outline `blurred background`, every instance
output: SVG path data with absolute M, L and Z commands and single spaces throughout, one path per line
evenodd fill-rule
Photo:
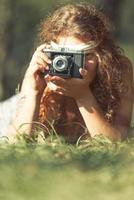
M 14 94 L 19 82 L 21 81 L 25 71 L 31 58 L 33 52 L 34 42 L 36 37 L 38 25 L 43 17 L 44 18 L 53 10 L 59 5 L 63 5 L 70 2 L 81 2 L 79 1 L 75 1 L 63 0 L 61 1 L 53 0 L 6 0 L 0 0 L 0 101 L 8 98 Z M 130 0 L 87 0 L 87 2 L 94 4 L 101 10 L 103 10 L 109 17 L 114 27 L 112 34 L 116 41 L 119 46 L 123 48 L 127 56 L 131 59 L 132 63 L 134 63 L 134 27 L 133 23 L 134 17 L 134 10 L 133 12 L 134 5 L 134 1 Z

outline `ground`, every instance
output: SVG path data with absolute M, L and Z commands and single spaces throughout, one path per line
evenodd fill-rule
M 5 200 L 23 200 L 27 199 L 32 200 L 87 200 L 91 199 L 100 200 L 113 200 L 120 199 L 124 200 L 129 199 L 133 199 L 134 193 L 133 187 L 134 183 L 134 139 L 132 138 L 122 142 L 112 142 L 107 139 L 102 137 L 98 137 L 89 141 L 82 142 L 72 145 L 67 144 L 59 138 L 55 137 L 48 141 L 35 143 L 36 142 L 28 143 L 21 141 L 14 145 L 12 145 L 1 143 L 0 148 L 0 199 Z

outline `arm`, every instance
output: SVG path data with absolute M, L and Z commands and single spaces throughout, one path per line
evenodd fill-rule
M 125 70 L 123 80 L 124 84 L 127 89 L 126 94 L 125 92 L 121 98 L 121 103 L 119 108 L 116 113 L 115 119 L 113 124 L 108 123 L 104 116 L 104 115 L 96 100 L 91 91 L 89 88 L 89 83 L 94 79 L 96 70 L 96 61 L 94 60 L 88 60 L 89 64 L 88 70 L 82 69 L 81 68 L 80 72 L 83 77 L 83 79 L 63 79 L 59 77 L 55 77 L 55 76 L 51 78 L 51 82 L 55 83 L 57 87 L 54 90 L 54 92 L 62 95 L 69 96 L 73 97 L 76 101 L 81 114 L 84 120 L 89 132 L 91 136 L 92 137 L 96 136 L 94 135 L 102 134 L 112 139 L 118 139 L 123 138 L 127 136 L 130 123 L 131 119 L 133 100 L 133 79 L 132 66 L 128 60 L 125 60 L 124 65 L 125 63 Z
M 93 136 L 101 134 L 108 137 L 112 139 L 119 139 L 121 138 L 121 134 L 118 128 L 113 126 L 109 123 L 108 123 L 104 117 L 104 116 L 94 97 L 91 92 L 92 91 L 88 92 L 84 98 L 84 96 L 81 98 L 77 100 L 77 104 L 79 108 L 81 114 L 84 120 L 88 130 L 91 136 L 91 137 L 95 137 Z M 89 100 L 90 98 L 90 102 Z
M 20 133 L 24 133 L 25 134 L 30 135 L 33 127 L 33 121 L 38 121 L 38 116 L 41 98 L 46 85 L 45 77 L 40 76 L 40 73 L 43 72 L 48 69 L 48 63 L 52 62 L 48 59 L 48 57 L 44 55 L 43 50 L 45 47 L 45 45 L 40 45 L 42 46 L 38 47 L 33 56 L 29 66 L 25 74 L 20 93 L 20 97 L 21 95 L 23 99 L 23 102 L 18 103 L 16 116 L 13 122 L 12 121 L 12 126 L 10 130 L 8 135 L 11 142 L 14 141 L 15 136 Z
M 91 91 L 87 91 L 82 97 L 77 100 L 77 104 L 85 122 L 91 136 L 96 136 L 94 135 L 102 134 L 112 139 L 117 139 L 124 138 L 127 136 L 129 127 L 130 125 L 132 112 L 133 102 L 133 74 L 132 67 L 131 63 L 127 60 L 125 60 L 126 66 L 126 73 L 124 73 L 123 81 L 126 88 L 126 92 L 123 94 L 120 106 L 116 113 L 115 119 L 114 120 L 114 124 L 112 125 L 106 121 L 101 110 L 98 105 Z
M 21 106 L 19 102 L 18 101 L 17 113 L 15 118 L 13 122 L 12 123 L 12 132 L 10 129 L 11 133 L 9 134 L 9 138 L 10 140 L 19 133 L 21 133 L 29 135 L 32 133 L 33 125 L 35 125 L 31 122 L 36 121 L 38 121 L 38 117 L 40 101 L 41 96 L 40 95 L 32 94 L 28 96 L 25 96 L 23 102 L 21 102 Z

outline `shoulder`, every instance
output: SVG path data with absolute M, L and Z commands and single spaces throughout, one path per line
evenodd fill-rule
M 126 57 L 124 57 L 126 56 L 122 57 L 120 61 L 121 61 L 122 75 L 123 89 L 123 93 L 121 95 L 121 101 L 118 110 L 116 112 L 115 120 L 115 124 L 119 127 L 120 127 L 122 134 L 126 134 L 130 125 L 132 114 L 133 102 L 134 96 L 133 73 L 133 69 L 131 61 Z
M 122 56 L 121 59 L 122 76 L 122 80 L 124 88 L 125 90 L 125 86 L 127 88 L 127 92 L 130 92 L 128 91 L 132 92 L 134 87 L 133 78 L 133 67 L 132 63 L 129 59 L 128 57 Z

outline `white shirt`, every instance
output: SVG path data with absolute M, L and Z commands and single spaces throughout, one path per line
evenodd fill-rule
M 12 122 L 16 115 L 16 111 L 18 102 L 20 101 L 20 97 L 19 94 L 17 94 L 2 102 L 0 102 L 0 139 L 4 137 L 7 137 L 7 132 L 9 132 L 9 129 Z

